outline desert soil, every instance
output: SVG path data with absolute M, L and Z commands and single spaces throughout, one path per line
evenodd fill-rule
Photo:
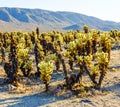
M 35 81 L 28 78 L 22 78 L 19 88 L 17 88 L 9 84 L 3 84 L 3 79 L 4 81 L 5 75 L 4 71 L 1 67 L 0 70 L 0 107 L 120 107 L 120 50 L 114 50 L 113 52 L 112 50 L 111 57 L 110 66 L 106 76 L 105 77 L 102 86 L 101 90 L 98 91 L 98 90 L 91 89 L 91 90 L 90 94 L 89 91 L 87 94 L 89 95 L 85 96 L 79 96 L 71 95 L 71 93 L 70 91 L 62 92 L 62 95 L 59 95 L 55 94 L 56 92 L 52 90 L 56 89 L 55 84 L 59 84 L 59 83 L 63 82 L 64 75 L 60 72 L 54 75 L 51 83 L 51 88 L 49 89 L 53 91 L 50 92 L 50 90 L 48 93 L 44 92 L 44 84 L 42 84 L 39 80 L 35 80 Z

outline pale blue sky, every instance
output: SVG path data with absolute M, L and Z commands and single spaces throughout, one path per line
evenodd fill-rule
M 30 8 L 38 8 L 47 10 L 58 11 L 68 11 L 80 13 L 85 14 L 90 16 L 94 16 L 104 20 L 110 20 L 120 22 L 120 0 L 0 0 L 0 7 L 13 7 Z

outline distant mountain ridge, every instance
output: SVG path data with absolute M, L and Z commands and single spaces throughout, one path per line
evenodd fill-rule
M 87 24 L 90 28 L 91 29 L 96 29 L 106 31 L 110 31 L 108 30 L 115 29 L 120 30 L 120 23 L 115 22 L 111 21 L 104 21 L 100 19 L 94 17 L 81 14 L 72 12 L 62 12 L 58 11 L 58 12 L 51 11 L 39 9 L 33 9 L 15 8 L 11 8 L 4 7 L 0 8 L 0 31 L 6 31 L 19 30 L 28 31 L 33 30 L 37 27 L 39 27 L 42 31 L 59 30 L 82 30 L 83 25 Z

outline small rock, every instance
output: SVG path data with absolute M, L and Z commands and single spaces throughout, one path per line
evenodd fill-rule
M 115 72 L 118 71 L 114 68 L 112 68 L 111 71 Z
M 7 87 L 8 90 L 11 91 L 18 89 L 17 88 L 17 87 L 11 84 L 8 84 Z
M 112 77 L 115 79 L 116 79 L 120 78 L 117 76 Z
M 80 99 L 74 99 L 72 103 L 76 103 L 74 102 L 79 103 L 80 101 Z

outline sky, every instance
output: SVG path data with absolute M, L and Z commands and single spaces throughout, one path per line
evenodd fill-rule
M 109 20 L 113 21 L 120 22 L 120 0 L 0 0 L 0 7 L 14 7 L 25 8 L 29 8 L 36 9 L 36 8 L 55 11 L 66 11 L 75 12 L 83 14 L 90 16 L 93 16 L 99 18 L 103 20 Z

